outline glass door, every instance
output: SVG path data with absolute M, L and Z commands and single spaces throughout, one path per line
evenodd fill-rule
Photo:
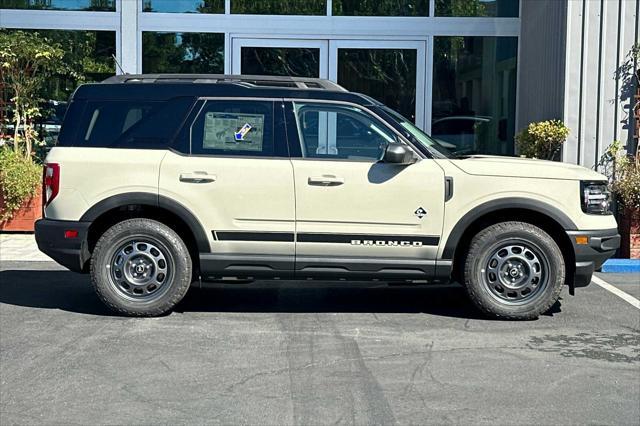
M 232 38 L 232 74 L 259 75 L 290 76 L 314 78 L 328 78 L 328 42 L 324 40 L 284 39 L 268 39 Z
M 329 78 L 349 90 L 369 95 L 415 122 L 418 127 L 425 129 L 427 124 L 425 111 L 426 77 L 426 41 L 354 40 L 332 40 L 329 44 Z
M 380 101 L 415 122 L 417 126 L 428 131 L 430 114 L 430 104 L 426 105 L 426 98 L 430 98 L 427 83 L 431 79 L 427 74 L 426 59 L 427 41 L 387 40 L 329 40 L 260 38 L 251 38 L 233 37 L 232 42 L 232 73 L 250 75 L 283 75 L 316 78 L 327 78 L 343 86 L 348 90 L 365 94 Z

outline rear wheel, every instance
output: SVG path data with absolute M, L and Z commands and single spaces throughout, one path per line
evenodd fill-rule
M 169 311 L 184 297 L 191 283 L 192 271 L 192 262 L 186 245 L 174 231 L 162 223 L 149 219 L 131 219 L 119 223 L 107 230 L 99 239 L 92 256 L 91 267 L 91 277 L 93 285 L 100 299 L 114 311 L 131 316 L 151 316 L 160 315 Z
M 534 319 L 549 310 L 558 299 L 565 280 L 565 263 L 559 247 L 545 231 L 531 224 L 519 222 L 503 222 L 491 226 L 478 233 L 472 240 L 464 265 L 464 281 L 467 292 L 473 303 L 487 315 L 499 318 L 512 319 Z

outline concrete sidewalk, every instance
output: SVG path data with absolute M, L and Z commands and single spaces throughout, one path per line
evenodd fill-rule
M 33 234 L 14 234 L 0 233 L 0 261 L 54 261 L 49 257 L 40 251 L 39 251 Z

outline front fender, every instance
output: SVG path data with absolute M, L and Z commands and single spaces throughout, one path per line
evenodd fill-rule
M 519 209 L 528 210 L 545 215 L 552 219 L 566 230 L 576 230 L 577 226 L 568 216 L 559 209 L 547 203 L 529 198 L 509 197 L 489 201 L 472 208 L 456 223 L 449 235 L 445 244 L 441 258 L 447 260 L 453 259 L 456 248 L 465 232 L 471 224 L 479 218 L 488 214 L 502 210 L 511 209 Z

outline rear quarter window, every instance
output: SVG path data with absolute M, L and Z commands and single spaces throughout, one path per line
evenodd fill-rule
M 141 149 L 164 149 L 168 147 L 182 124 L 195 99 L 188 97 L 180 97 L 165 101 L 128 100 L 87 101 L 75 134 L 73 138 L 64 138 L 59 141 L 59 146 L 98 147 Z

